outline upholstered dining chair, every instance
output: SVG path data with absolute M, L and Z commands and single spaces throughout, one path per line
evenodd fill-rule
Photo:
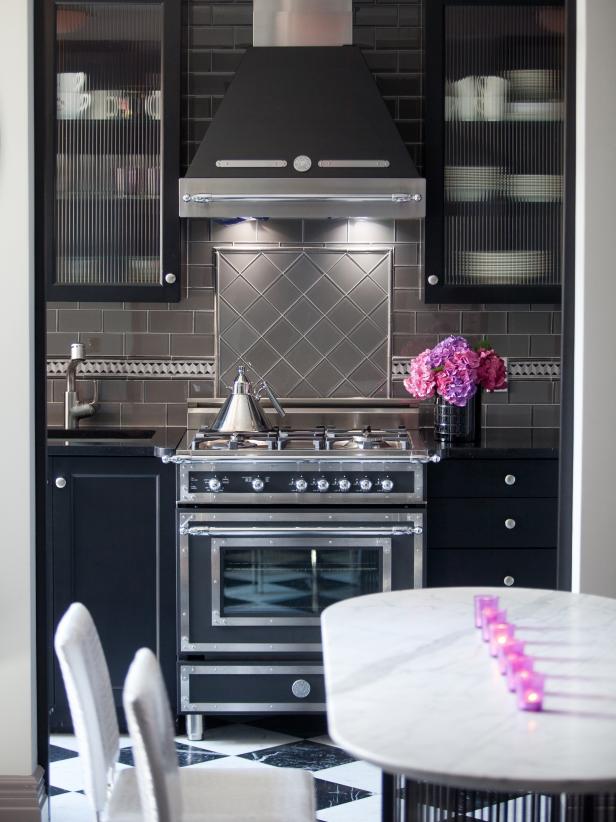
M 298 769 L 273 767 L 249 769 L 215 768 L 179 768 L 176 756 L 170 707 L 158 661 L 149 649 L 141 649 L 137 653 L 129 669 L 123 692 L 123 702 L 132 743 L 140 795 L 145 822 L 315 822 L 314 778 L 309 772 Z
M 108 668 L 98 633 L 90 613 L 82 603 L 73 603 L 60 620 L 55 635 L 55 648 L 64 681 L 84 776 L 85 793 L 93 808 L 98 822 L 136 822 L 142 818 L 136 775 L 133 768 L 116 770 L 119 752 L 119 729 Z

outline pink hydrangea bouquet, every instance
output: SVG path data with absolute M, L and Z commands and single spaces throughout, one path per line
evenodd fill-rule
M 507 387 L 505 362 L 483 338 L 474 350 L 463 336 L 450 336 L 431 349 L 427 349 L 412 360 L 410 376 L 404 380 L 405 389 L 416 399 L 426 399 L 438 395 L 450 404 L 461 407 L 465 406 L 475 394 L 479 387 L 491 391 Z

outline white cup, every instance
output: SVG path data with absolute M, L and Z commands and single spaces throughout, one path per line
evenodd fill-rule
M 494 76 L 486 76 L 478 78 L 478 83 L 480 91 L 480 108 L 481 114 L 485 120 L 492 121 L 500 121 L 505 119 L 508 85 L 507 81 L 500 77 Z
M 76 119 L 80 118 L 90 105 L 91 99 L 90 93 L 84 92 L 59 92 L 57 95 L 57 118 L 63 120 L 72 119 Z
M 62 72 L 57 74 L 57 92 L 79 92 L 84 90 L 86 83 L 86 74 L 83 72 Z
M 98 90 L 90 92 L 91 99 L 91 103 L 88 114 L 90 119 L 104 120 L 113 118 L 118 116 L 119 110 L 119 101 L 117 95 L 107 90 Z
M 161 90 L 156 90 L 147 95 L 145 102 L 145 111 L 149 117 L 156 120 L 160 120 L 161 116 Z
M 452 84 L 456 95 L 456 107 L 457 119 L 465 121 L 471 121 L 479 119 L 479 112 L 478 85 L 476 76 L 469 76 L 457 81 Z

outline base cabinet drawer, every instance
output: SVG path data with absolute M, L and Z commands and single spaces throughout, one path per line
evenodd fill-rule
M 557 500 L 514 500 L 508 501 L 489 499 L 482 500 L 466 499 L 455 499 L 446 501 L 437 500 L 428 504 L 428 549 L 457 547 L 464 548 L 547 548 L 557 545 Z
M 308 663 L 258 665 L 205 663 L 192 665 L 186 664 L 180 666 L 179 674 L 180 712 L 245 713 L 290 712 L 288 713 L 325 712 L 325 692 L 322 666 Z
M 549 498 L 558 496 L 558 460 L 550 459 L 541 460 L 537 459 L 505 459 L 501 460 L 481 459 L 470 460 L 456 459 L 429 466 L 428 473 L 428 492 L 430 499 L 464 497 L 497 497 L 505 499 L 528 498 Z
M 509 586 L 536 588 L 555 588 L 557 575 L 557 552 L 555 548 L 538 548 L 534 549 L 439 549 L 429 551 L 427 563 L 427 587 L 468 586 Z

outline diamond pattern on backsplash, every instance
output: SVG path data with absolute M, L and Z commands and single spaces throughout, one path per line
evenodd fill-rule
M 287 397 L 390 397 L 389 341 L 392 252 L 390 248 L 378 248 L 329 251 L 319 248 L 245 250 L 234 248 L 216 248 L 218 392 L 224 396 L 234 377 L 237 366 L 243 362 L 249 362 L 255 371 L 268 380 L 279 395 Z

